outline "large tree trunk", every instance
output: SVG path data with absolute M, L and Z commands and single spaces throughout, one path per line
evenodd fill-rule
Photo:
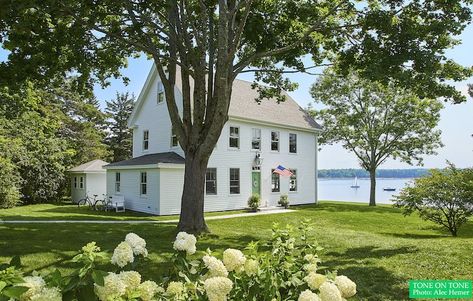
M 203 155 L 199 153 L 191 153 L 186 155 L 183 193 L 181 201 L 181 212 L 178 226 L 178 230 L 190 233 L 199 233 L 208 231 L 208 229 L 204 219 L 204 190 L 206 170 L 209 156 Z
M 368 171 L 370 172 L 370 198 L 369 205 L 372 206 L 376 206 L 376 169 Z

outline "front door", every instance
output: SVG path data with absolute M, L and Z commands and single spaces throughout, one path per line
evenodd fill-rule
M 260 174 L 261 174 L 258 170 L 258 172 L 253 171 L 252 174 L 252 193 L 255 194 L 261 195 L 261 179 Z

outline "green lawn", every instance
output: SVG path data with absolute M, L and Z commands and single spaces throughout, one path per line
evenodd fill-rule
M 96 211 L 86 207 L 79 208 L 77 205 L 73 205 L 69 203 L 59 203 L 57 204 L 40 204 L 23 206 L 7 209 L 0 209 L 0 220 L 113 220 L 149 220 L 153 221 L 164 220 L 170 220 L 179 219 L 179 215 L 165 216 L 158 216 L 127 210 L 124 212 L 117 213 L 113 211 L 103 212 L 105 211 Z M 224 215 L 244 212 L 246 211 L 240 210 L 241 211 L 219 212 L 215 212 L 207 213 L 206 216 Z
M 302 219 L 310 218 L 314 224 L 313 237 L 326 249 L 320 254 L 325 265 L 353 279 L 358 285 L 358 299 L 367 300 L 408 300 L 408 279 L 473 279 L 473 225 L 471 221 L 460 230 L 459 237 L 455 238 L 449 236 L 433 224 L 420 220 L 417 216 L 403 217 L 399 210 L 384 206 L 373 208 L 363 204 L 326 202 L 321 202 L 320 205 L 298 207 L 296 212 L 290 213 L 208 221 L 212 233 L 199 239 L 198 245 L 199 251 L 209 248 L 220 252 L 228 247 L 243 248 L 249 241 L 267 238 L 273 222 L 296 224 Z M 90 241 L 95 241 L 106 250 L 112 250 L 124 237 L 127 233 L 133 231 L 147 240 L 150 252 L 149 261 L 142 264 L 137 268 L 146 278 L 159 276 L 166 268 L 166 260 L 172 252 L 172 243 L 175 232 L 175 225 L 169 224 L 113 225 L 69 224 L 48 225 L 0 224 L 0 262 L 14 255 L 21 255 L 27 270 L 45 270 L 55 267 L 66 269 L 72 266 L 67 261 L 81 246 Z M 25 215 L 28 207 L 23 207 Z

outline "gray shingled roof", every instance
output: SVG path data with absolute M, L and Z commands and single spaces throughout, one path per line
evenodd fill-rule
M 127 160 L 116 162 L 106 165 L 106 167 L 131 166 L 140 165 L 151 165 L 160 163 L 183 164 L 185 163 L 185 159 L 176 153 L 174 152 L 166 152 L 162 153 L 150 154 L 137 157 Z
M 97 159 L 83 164 L 75 167 L 69 170 L 69 172 L 73 172 L 77 173 L 82 172 L 82 173 L 91 172 L 105 172 L 105 171 L 102 166 L 109 164 L 109 163 L 102 160 Z
M 276 99 L 264 99 L 258 104 L 255 100 L 258 96 L 258 91 L 253 89 L 250 82 L 237 79 L 234 81 L 230 106 L 229 111 L 229 116 L 233 117 L 253 120 L 257 121 L 309 129 L 321 129 L 321 126 L 303 109 L 298 105 L 296 101 L 285 92 L 286 100 L 278 104 Z
M 247 81 L 236 79 L 233 85 L 231 100 L 229 111 L 229 117 L 251 120 L 259 122 L 265 122 L 285 126 L 289 126 L 311 130 L 323 128 L 291 97 L 285 91 L 286 100 L 278 104 L 276 99 L 263 99 L 259 105 L 255 100 L 258 96 L 258 92 L 251 87 L 252 83 Z M 177 68 L 176 85 L 181 91 L 182 81 L 179 68 Z M 192 92 L 194 83 L 191 77 L 190 82 Z M 153 66 L 152 72 L 157 72 Z M 135 105 L 135 109 L 139 109 L 138 106 Z

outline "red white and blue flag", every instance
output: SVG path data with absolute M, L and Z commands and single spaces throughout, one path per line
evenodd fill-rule
M 273 173 L 275 173 L 284 176 L 289 177 L 293 175 L 293 174 L 290 170 L 286 168 L 281 165 L 279 165 L 274 169 Z

